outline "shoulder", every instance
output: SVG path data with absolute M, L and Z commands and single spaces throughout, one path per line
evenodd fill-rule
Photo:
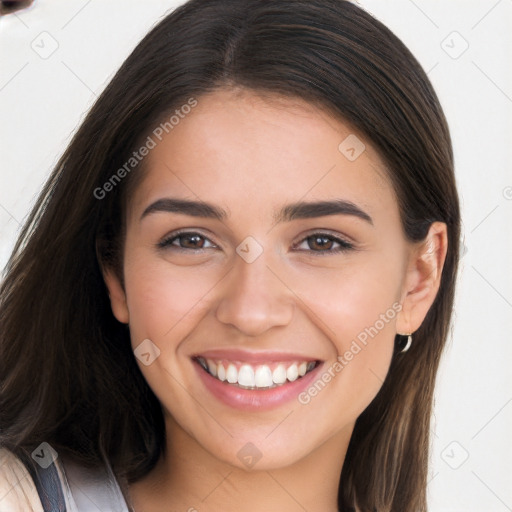
M 36 487 L 28 471 L 23 463 L 16 455 L 6 448 L 0 448 L 0 512 L 43 512 L 43 508 L 40 501 Z

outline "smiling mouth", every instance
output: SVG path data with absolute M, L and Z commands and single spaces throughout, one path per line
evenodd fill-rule
M 201 367 L 205 371 L 211 376 L 220 381 L 230 385 L 244 389 L 253 390 L 262 390 L 275 388 L 300 379 L 305 375 L 315 369 L 320 362 L 316 361 L 276 362 L 265 364 L 252 364 L 245 362 L 237 361 L 215 360 L 198 356 L 193 358 Z

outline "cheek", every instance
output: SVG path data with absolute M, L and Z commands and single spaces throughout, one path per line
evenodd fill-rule
M 199 267 L 182 267 L 173 265 L 161 258 L 148 257 L 147 253 L 135 251 L 125 259 L 125 280 L 127 300 L 130 318 L 129 326 L 132 347 L 136 353 L 142 353 L 143 341 L 149 339 L 159 350 L 159 354 L 146 365 L 142 359 L 137 358 L 137 363 L 148 384 L 161 402 L 172 409 L 177 417 L 183 416 L 183 412 L 190 409 L 189 396 L 178 383 L 188 382 L 188 375 L 192 370 L 191 364 L 188 360 L 177 357 L 182 343 L 210 310 L 209 294 L 222 277 L 222 273 L 217 269 L 213 270 Z
M 336 352 L 324 371 L 324 380 L 333 393 L 332 400 L 350 416 L 357 417 L 376 395 L 382 385 L 390 365 L 394 345 L 396 317 L 402 307 L 398 301 L 400 294 L 401 271 L 398 265 L 388 265 L 384 269 L 380 261 L 368 259 L 364 262 L 360 260 L 357 265 L 348 265 L 344 268 L 332 269 L 327 272 L 301 272 L 301 278 L 296 280 L 295 291 L 312 313 L 311 318 L 317 318 L 316 323 L 331 341 Z M 323 389 L 323 384 L 318 384 L 317 389 Z
M 213 270 L 199 266 L 183 267 L 172 265 L 163 259 L 140 257 L 134 256 L 125 260 L 125 276 L 127 300 L 130 318 L 130 329 L 133 345 L 137 344 L 138 340 L 149 338 L 162 348 L 168 348 L 171 340 L 181 340 L 185 334 L 186 327 L 193 317 L 195 323 L 204 314 L 208 301 L 208 293 L 212 290 L 222 277 L 218 269 Z
M 383 258 L 372 255 L 365 255 L 339 264 L 338 268 L 322 269 L 301 267 L 294 270 L 294 275 L 290 275 L 288 282 L 293 282 L 293 289 L 325 326 L 324 331 L 341 343 L 340 349 L 345 348 L 344 342 L 355 337 L 366 328 L 377 324 L 377 330 L 387 332 L 393 330 L 400 296 L 400 288 L 402 277 L 399 263 L 386 265 L 381 262 Z

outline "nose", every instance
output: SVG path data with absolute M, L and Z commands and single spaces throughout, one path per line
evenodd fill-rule
M 284 282 L 280 278 L 275 270 L 269 268 L 263 253 L 255 262 L 249 263 L 238 257 L 224 284 L 216 312 L 216 319 L 225 324 L 233 326 L 246 336 L 258 337 L 273 327 L 280 327 L 288 325 L 291 321 L 294 309 L 293 294 Z

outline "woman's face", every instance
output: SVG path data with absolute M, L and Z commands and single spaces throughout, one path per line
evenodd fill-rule
M 409 267 L 411 249 L 402 232 L 396 198 L 380 158 L 367 140 L 340 122 L 300 100 L 265 100 L 248 91 L 238 94 L 223 90 L 197 98 L 198 104 L 158 141 L 145 160 L 147 174 L 133 195 L 128 212 L 124 262 L 125 289 L 121 289 L 113 276 L 107 278 L 115 316 L 130 326 L 132 344 L 140 369 L 163 407 L 168 429 L 177 431 L 217 459 L 241 467 L 250 467 L 254 459 L 262 470 L 290 465 L 336 440 L 348 442 L 355 420 L 378 392 L 390 366 L 395 334 L 407 330 L 401 305 L 410 288 Z

